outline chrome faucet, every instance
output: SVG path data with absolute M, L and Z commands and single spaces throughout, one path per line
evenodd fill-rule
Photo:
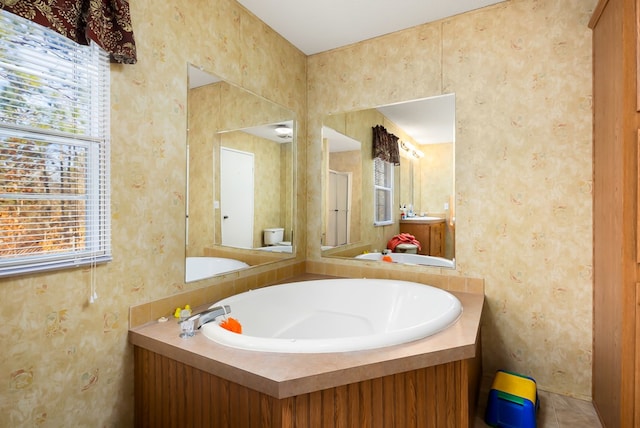
M 217 306 L 204 311 L 195 315 L 191 316 L 188 320 L 192 321 L 196 321 L 195 328 L 200 329 L 204 325 L 210 322 L 215 320 L 219 316 L 225 315 L 231 312 L 230 305 L 225 305 L 223 306 Z

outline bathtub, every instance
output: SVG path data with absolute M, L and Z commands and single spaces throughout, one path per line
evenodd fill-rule
M 398 253 L 389 253 L 388 255 L 392 258 L 393 262 L 405 264 L 420 265 L 449 268 L 453 269 L 456 261 L 440 257 L 420 255 L 416 254 Z M 382 260 L 382 254 L 378 252 L 373 253 L 368 253 L 355 256 L 356 259 L 371 260 L 378 261 Z
M 291 353 L 320 353 L 364 350 L 396 345 L 427 337 L 445 329 L 457 321 L 462 312 L 462 305 L 456 297 L 442 289 L 412 282 L 376 279 L 327 279 L 283 284 L 245 292 L 222 300 L 211 306 L 230 305 L 231 311 L 230 316 L 238 320 L 243 328 L 242 334 L 233 333 L 220 327 L 221 317 L 203 326 L 200 330 L 207 338 L 223 345 L 252 351 Z
M 255 248 L 256 250 L 272 252 L 285 253 L 292 253 L 293 247 L 290 245 L 274 245 L 272 246 L 268 246 Z
M 437 222 L 445 220 L 441 217 L 423 216 L 413 216 L 411 217 L 405 217 L 401 219 L 401 221 L 410 222 L 408 221 L 421 222 L 419 221 L 426 222 Z
M 244 268 L 251 266 L 244 262 L 234 259 L 214 257 L 186 257 L 186 267 L 185 282 L 195 281 Z

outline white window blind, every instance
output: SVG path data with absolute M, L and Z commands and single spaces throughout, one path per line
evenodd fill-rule
M 83 46 L 32 22 L 0 10 L 0 276 L 77 266 L 111 260 L 110 234 L 109 143 L 109 56 L 96 45 Z
M 393 222 L 392 212 L 393 200 L 393 189 L 394 183 L 393 166 L 394 165 L 379 158 L 374 158 L 374 225 L 387 225 Z

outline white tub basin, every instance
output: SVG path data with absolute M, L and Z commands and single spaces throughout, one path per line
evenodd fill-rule
M 211 277 L 217 275 L 222 274 L 249 267 L 250 265 L 241 261 L 233 259 L 216 257 L 186 257 L 186 267 L 185 282 L 189 282 Z
M 389 255 L 394 263 L 408 264 L 413 265 L 419 265 L 450 268 L 453 269 L 456 261 L 440 257 L 415 254 L 401 253 L 390 253 Z M 356 259 L 365 260 L 382 261 L 383 254 L 379 252 L 372 253 L 368 253 L 355 256 Z
M 444 220 L 444 219 L 440 217 L 426 216 L 414 216 L 412 217 L 406 217 L 401 220 L 404 221 L 437 221 Z
M 423 338 L 436 333 L 455 323 L 462 312 L 461 303 L 456 297 L 442 289 L 418 283 L 393 280 L 365 279 L 338 279 L 309 281 L 272 286 L 239 294 L 217 302 L 211 306 L 228 305 L 232 308 L 229 316 L 238 320 L 243 328 L 242 334 L 233 333 L 219 326 L 222 317 L 203 326 L 201 330 L 207 338 L 224 345 L 247 350 L 290 353 L 315 353 L 356 351 L 396 345 Z

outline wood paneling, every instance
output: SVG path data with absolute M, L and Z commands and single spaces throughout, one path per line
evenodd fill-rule
M 640 245 L 637 241 L 639 203 L 638 199 L 639 183 L 638 154 L 639 147 L 638 118 L 637 64 L 638 0 L 600 0 L 590 22 L 593 33 L 593 64 L 594 132 L 593 155 L 594 168 L 593 201 L 594 277 L 593 300 L 593 401 L 604 427 L 631 427 L 638 418 L 636 405 L 638 362 L 636 347 L 638 324 L 636 312 L 639 252 Z
M 305 427 L 348 428 L 424 428 L 460 428 L 469 427 L 475 411 L 475 401 L 481 368 L 480 357 L 397 374 L 282 399 L 274 398 L 136 346 L 135 351 L 135 422 L 137 427 L 256 427 L 301 428 Z
M 635 36 L 636 42 L 636 111 L 640 112 L 640 0 L 636 0 L 635 6 L 636 8 L 636 19 L 635 26 L 636 32 Z

